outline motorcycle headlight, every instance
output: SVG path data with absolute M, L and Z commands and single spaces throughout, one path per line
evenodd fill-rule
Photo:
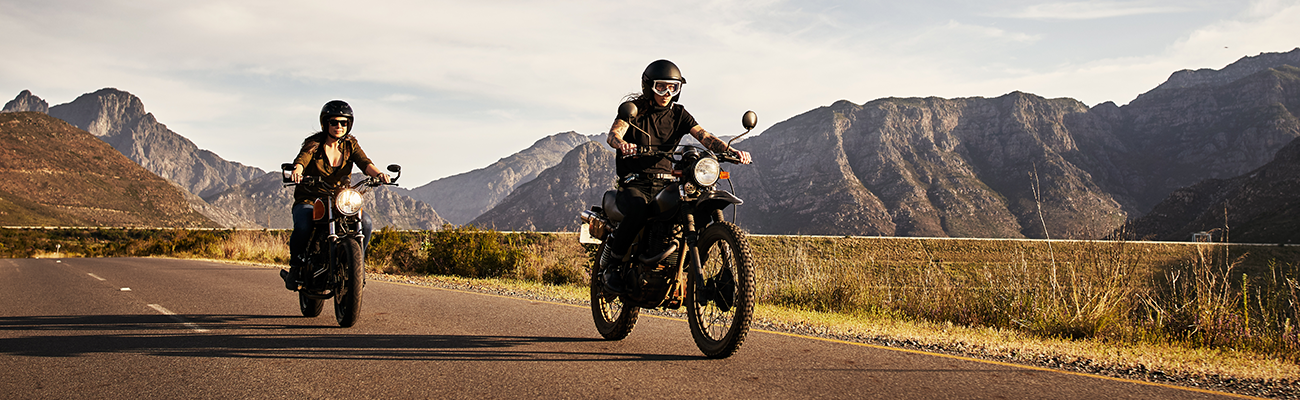
M 713 158 L 706 157 L 699 160 L 694 164 L 693 175 L 696 182 L 701 186 L 712 186 L 719 178 L 720 172 L 720 166 L 717 160 Z
M 349 216 L 355 215 L 362 211 L 363 200 L 362 196 L 358 191 L 351 189 L 345 189 L 337 194 L 335 204 L 341 214 Z

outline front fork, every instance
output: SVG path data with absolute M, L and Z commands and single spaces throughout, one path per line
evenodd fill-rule
M 701 258 L 699 254 L 698 235 L 695 224 L 695 218 L 693 213 L 689 212 L 686 215 L 686 228 L 685 237 L 691 265 L 688 273 L 691 279 L 695 281 L 694 290 L 695 290 L 694 297 L 695 301 L 706 297 L 705 288 L 705 279 L 702 273 L 702 267 Z

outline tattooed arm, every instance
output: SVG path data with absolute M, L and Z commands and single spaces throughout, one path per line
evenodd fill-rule
M 735 151 L 743 164 L 750 164 L 752 160 L 748 152 L 733 149 L 720 139 L 705 130 L 700 126 L 696 125 L 690 131 L 691 135 L 697 139 L 706 148 L 715 153 L 722 153 L 730 151 Z
M 636 152 L 637 145 L 624 141 L 623 136 L 630 126 L 628 122 L 617 119 L 614 122 L 608 135 L 607 142 L 610 146 L 620 151 L 624 154 L 631 154 Z

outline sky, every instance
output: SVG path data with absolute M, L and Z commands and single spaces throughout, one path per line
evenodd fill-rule
M 270 171 L 293 158 L 303 137 L 317 130 L 320 106 L 334 98 L 349 101 L 356 113 L 355 135 L 375 163 L 404 165 L 402 186 L 412 188 L 433 180 L 487 166 L 551 134 L 572 131 L 590 135 L 607 132 L 623 96 L 639 90 L 639 76 L 647 64 L 658 59 L 674 60 L 687 80 L 681 101 L 706 130 L 723 136 L 741 133 L 740 116 L 749 109 L 759 114 L 757 134 L 776 123 L 843 99 L 859 104 L 883 97 L 997 97 L 1017 90 L 1049 98 L 1070 97 L 1091 106 L 1111 100 L 1122 106 L 1182 69 L 1221 68 L 1245 56 L 1300 48 L 1300 0 L 970 1 L 947 0 L 773 1 L 623 1 L 613 0 L 519 1 L 350 1 L 0 0 L 0 102 L 28 89 L 54 106 L 108 86 L 136 94 L 160 123 L 221 157 Z

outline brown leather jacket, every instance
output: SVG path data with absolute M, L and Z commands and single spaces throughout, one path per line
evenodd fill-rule
M 363 172 L 372 162 L 362 149 L 354 136 L 349 134 L 340 140 L 339 147 L 343 161 L 339 167 L 330 166 L 322 145 L 325 139 L 323 132 L 311 136 L 304 140 L 303 145 L 293 163 L 304 165 L 303 176 L 308 177 L 312 176 L 323 177 L 330 187 L 337 187 L 348 184 L 352 169 L 355 164 Z M 310 204 L 317 198 L 334 195 L 334 191 L 315 185 L 296 185 L 294 195 L 294 203 Z

